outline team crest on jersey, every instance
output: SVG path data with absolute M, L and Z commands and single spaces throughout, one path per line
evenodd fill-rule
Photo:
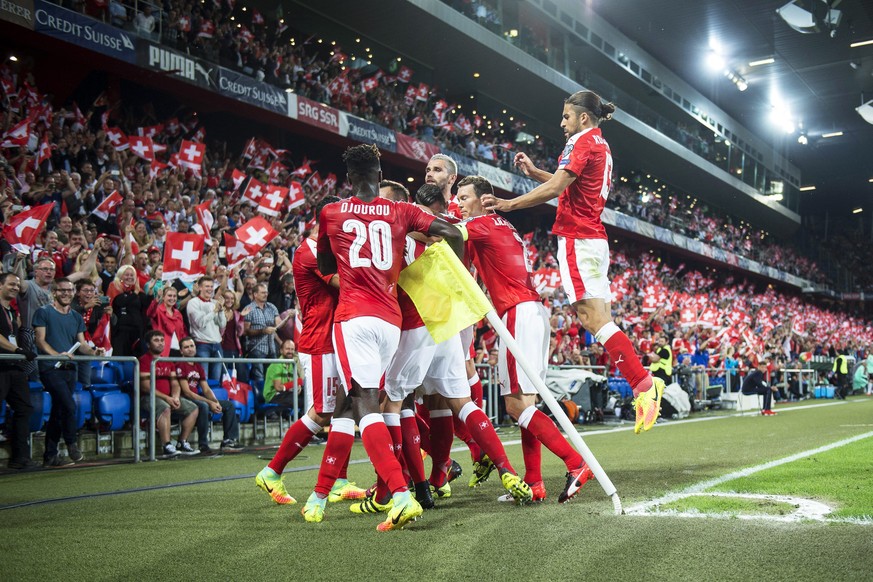
M 570 155 L 574 148 L 575 144 L 575 140 L 572 140 L 566 144 L 564 149 L 562 152 L 559 163 L 559 167 L 565 165 L 569 163 L 569 159 Z

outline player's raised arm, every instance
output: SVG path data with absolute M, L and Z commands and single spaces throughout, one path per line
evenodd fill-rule
M 440 218 L 436 218 L 431 225 L 428 231 L 428 235 L 441 237 L 445 240 L 460 259 L 463 259 L 464 249 L 464 243 L 461 231 L 455 226 Z
M 575 181 L 576 177 L 572 172 L 563 169 L 557 171 L 549 180 L 527 193 L 514 199 L 504 199 L 498 198 L 492 194 L 486 194 L 482 196 L 482 202 L 485 209 L 490 211 L 507 212 L 532 207 L 556 198 L 570 185 Z
M 536 167 L 530 158 L 524 152 L 520 152 L 515 155 L 513 162 L 515 166 L 523 172 L 527 176 L 541 183 L 545 183 L 554 176 L 549 172 Z

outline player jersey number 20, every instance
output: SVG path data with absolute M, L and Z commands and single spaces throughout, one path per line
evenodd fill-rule
M 376 220 L 366 224 L 359 220 L 349 219 L 343 223 L 343 231 L 347 233 L 354 233 L 355 239 L 349 247 L 349 263 L 352 268 L 368 268 L 372 266 L 379 270 L 386 271 L 391 269 L 393 262 L 393 253 L 391 227 L 387 222 Z M 369 249 L 370 259 L 360 255 L 367 245 Z

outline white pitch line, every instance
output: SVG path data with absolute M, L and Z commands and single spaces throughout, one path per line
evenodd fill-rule
M 692 423 L 705 422 L 725 419 L 760 415 L 760 412 L 740 412 L 733 414 L 672 420 L 656 424 L 655 428 L 658 430 L 665 428 Z M 794 407 L 784 409 L 780 408 L 778 413 L 808 410 L 823 407 L 838 406 L 863 402 L 868 403 L 872 401 L 863 400 L 865 401 L 838 401 Z M 627 426 L 589 431 L 579 432 L 583 439 L 588 437 L 630 431 L 633 429 L 633 424 L 627 420 Z M 504 446 L 517 445 L 521 444 L 521 439 L 502 441 Z M 453 448 L 452 452 L 468 451 L 468 448 L 464 444 Z M 500 436 L 500 430 L 497 435 Z
M 873 432 L 868 432 L 819 447 L 791 455 L 787 457 L 737 471 L 692 485 L 678 492 L 669 494 L 643 503 L 632 506 L 625 511 L 630 515 L 646 515 L 651 509 L 664 504 L 670 503 L 689 496 L 699 494 L 706 490 L 732 480 L 744 477 L 804 458 L 813 455 L 818 454 L 856 442 L 873 436 Z

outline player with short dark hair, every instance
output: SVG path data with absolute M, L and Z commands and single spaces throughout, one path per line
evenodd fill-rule
M 665 385 L 661 379 L 652 377 L 643 367 L 633 345 L 612 319 L 610 304 L 612 297 L 608 276 L 609 250 L 606 230 L 600 218 L 611 186 L 612 160 L 611 151 L 599 127 L 603 121 L 611 119 L 616 107 L 589 91 L 579 91 L 566 99 L 563 108 L 561 126 L 567 140 L 554 174 L 537 168 L 526 154 L 519 152 L 513 161 L 523 172 L 541 183 L 534 190 L 511 200 L 500 199 L 489 193 L 483 195 L 482 202 L 486 210 L 508 212 L 537 205 L 557 197 L 558 203 L 553 231 L 558 237 L 558 259 L 563 287 L 582 324 L 604 347 L 632 387 L 636 412 L 635 433 L 651 429 L 660 413 L 660 405 Z
M 486 212 L 481 201 L 482 196 L 493 192 L 490 182 L 480 176 L 469 176 L 458 183 L 458 202 L 465 221 L 459 225 L 467 241 L 466 249 L 490 293 L 496 311 L 527 357 L 530 364 L 541 380 L 545 380 L 550 334 L 549 314 L 540 300 L 532 279 L 532 268 L 524 242 L 510 222 L 495 214 Z M 541 474 L 541 444 L 563 460 L 567 469 L 567 484 L 558 498 L 559 503 L 569 501 L 593 474 L 578 453 L 562 435 L 553 421 L 536 407 L 538 392 L 532 380 L 528 378 L 504 343 L 500 341 L 498 365 L 499 375 L 507 412 L 519 423 L 522 435 L 522 449 L 525 462 L 525 482 L 530 485 L 535 500 L 545 500 L 546 493 Z
M 372 145 L 359 145 L 347 149 L 343 155 L 353 192 L 350 198 L 325 206 L 320 215 L 317 254 L 319 270 L 326 275 L 338 273 L 341 283 L 338 306 L 334 316 L 333 341 L 340 366 L 344 390 L 338 392 L 335 415 L 342 418 L 352 414 L 357 422 L 365 448 L 376 470 L 392 493 L 392 507 L 386 519 L 376 528 L 381 531 L 398 529 L 422 514 L 422 507 L 410 494 L 400 465 L 393 453 L 392 441 L 379 409 L 379 387 L 381 379 L 396 350 L 399 339 L 401 317 L 396 290 L 406 234 L 414 231 L 445 238 L 458 256 L 462 256 L 463 242 L 459 231 L 453 226 L 408 203 L 396 203 L 379 197 L 381 170 L 379 149 Z

